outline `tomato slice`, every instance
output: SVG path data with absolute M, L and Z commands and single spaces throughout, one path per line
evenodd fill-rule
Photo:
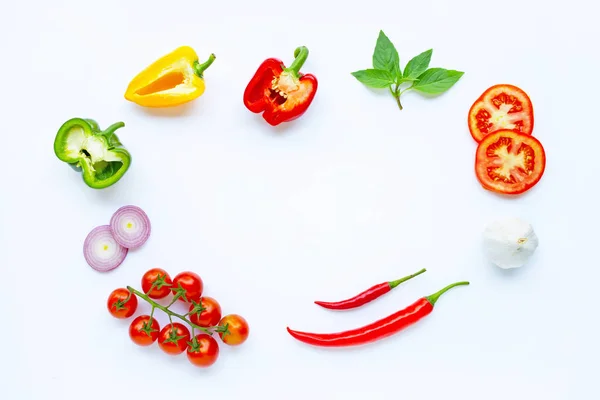
M 499 84 L 488 88 L 474 103 L 470 109 L 468 119 L 468 123 L 470 132 L 475 141 L 479 142 L 487 135 L 499 130 L 512 130 L 524 134 L 531 135 L 533 130 L 534 122 L 533 107 L 529 96 L 521 89 L 515 86 L 507 84 Z
M 544 173 L 546 161 L 545 152 L 541 142 L 532 136 L 509 130 L 500 130 L 485 136 L 478 146 L 476 154 L 475 169 L 477 178 L 485 189 L 504 194 L 518 194 L 526 191 L 538 183 Z

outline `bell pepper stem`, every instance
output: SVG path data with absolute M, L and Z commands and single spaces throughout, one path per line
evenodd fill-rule
M 104 132 L 108 135 L 109 135 L 113 134 L 116 130 L 121 128 L 125 126 L 124 122 L 116 122 L 108 127 Z
M 389 283 L 391 289 L 392 289 L 396 287 L 402 283 L 419 275 L 427 271 L 426 270 L 425 268 L 424 268 L 417 272 L 397 280 L 391 281 Z
M 203 63 L 199 63 L 198 61 L 195 62 L 193 67 L 195 73 L 198 77 L 203 78 L 203 74 L 206 69 L 213 63 L 216 58 L 215 54 L 210 54 L 208 60 Z
M 463 282 L 457 282 L 449 285 L 437 292 L 429 296 L 426 296 L 426 298 L 432 305 L 433 306 L 442 294 L 443 294 L 450 289 L 457 286 L 464 285 L 469 285 L 469 282 L 465 281 L 461 281 Z
M 294 54 L 295 59 L 291 65 L 284 70 L 294 73 L 297 77 L 301 68 L 305 62 L 309 54 L 308 48 L 304 46 L 299 46 L 301 47 L 296 48 Z

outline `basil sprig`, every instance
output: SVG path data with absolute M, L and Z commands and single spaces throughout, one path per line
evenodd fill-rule
M 431 95 L 441 94 L 449 89 L 463 76 L 464 72 L 460 71 L 441 68 L 429 68 L 433 50 L 429 49 L 414 57 L 407 64 L 402 72 L 399 56 L 394 45 L 381 29 L 380 31 L 372 58 L 373 68 L 352 72 L 353 76 L 368 87 L 377 88 L 389 88 L 390 92 L 396 100 L 399 108 L 404 109 L 400 101 L 400 96 L 408 90 L 412 90 Z

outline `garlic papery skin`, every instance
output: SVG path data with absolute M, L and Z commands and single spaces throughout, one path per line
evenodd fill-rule
M 537 248 L 539 244 L 539 239 L 530 224 L 518 218 L 513 217 L 495 221 L 487 225 L 483 233 L 483 245 L 487 256 L 493 264 L 503 269 L 508 269 L 519 268 L 526 264 Z

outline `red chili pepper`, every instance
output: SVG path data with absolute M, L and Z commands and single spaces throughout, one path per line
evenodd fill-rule
M 288 327 L 287 330 L 292 336 L 298 340 L 315 346 L 330 347 L 339 347 L 360 345 L 369 343 L 390 336 L 407 327 L 415 323 L 432 312 L 434 305 L 440 296 L 452 287 L 470 284 L 466 281 L 452 284 L 432 295 L 421 298 L 408 307 L 389 316 L 362 327 L 351 330 L 335 333 L 311 333 L 292 330 Z
M 336 310 L 343 310 L 355 308 L 363 305 L 389 292 L 402 283 L 427 271 L 423 269 L 415 273 L 394 281 L 386 282 L 375 285 L 368 289 L 351 298 L 337 302 L 331 302 L 315 301 L 315 304 L 319 305 L 325 308 Z
M 303 74 L 299 72 L 309 53 L 305 46 L 297 47 L 294 53 L 295 60 L 287 69 L 281 60 L 274 58 L 269 58 L 262 63 L 245 89 L 243 101 L 246 107 L 254 113 L 263 113 L 263 117 L 270 125 L 275 126 L 283 122 L 294 120 L 299 117 L 307 110 L 315 95 L 318 85 L 316 77 L 311 74 Z

